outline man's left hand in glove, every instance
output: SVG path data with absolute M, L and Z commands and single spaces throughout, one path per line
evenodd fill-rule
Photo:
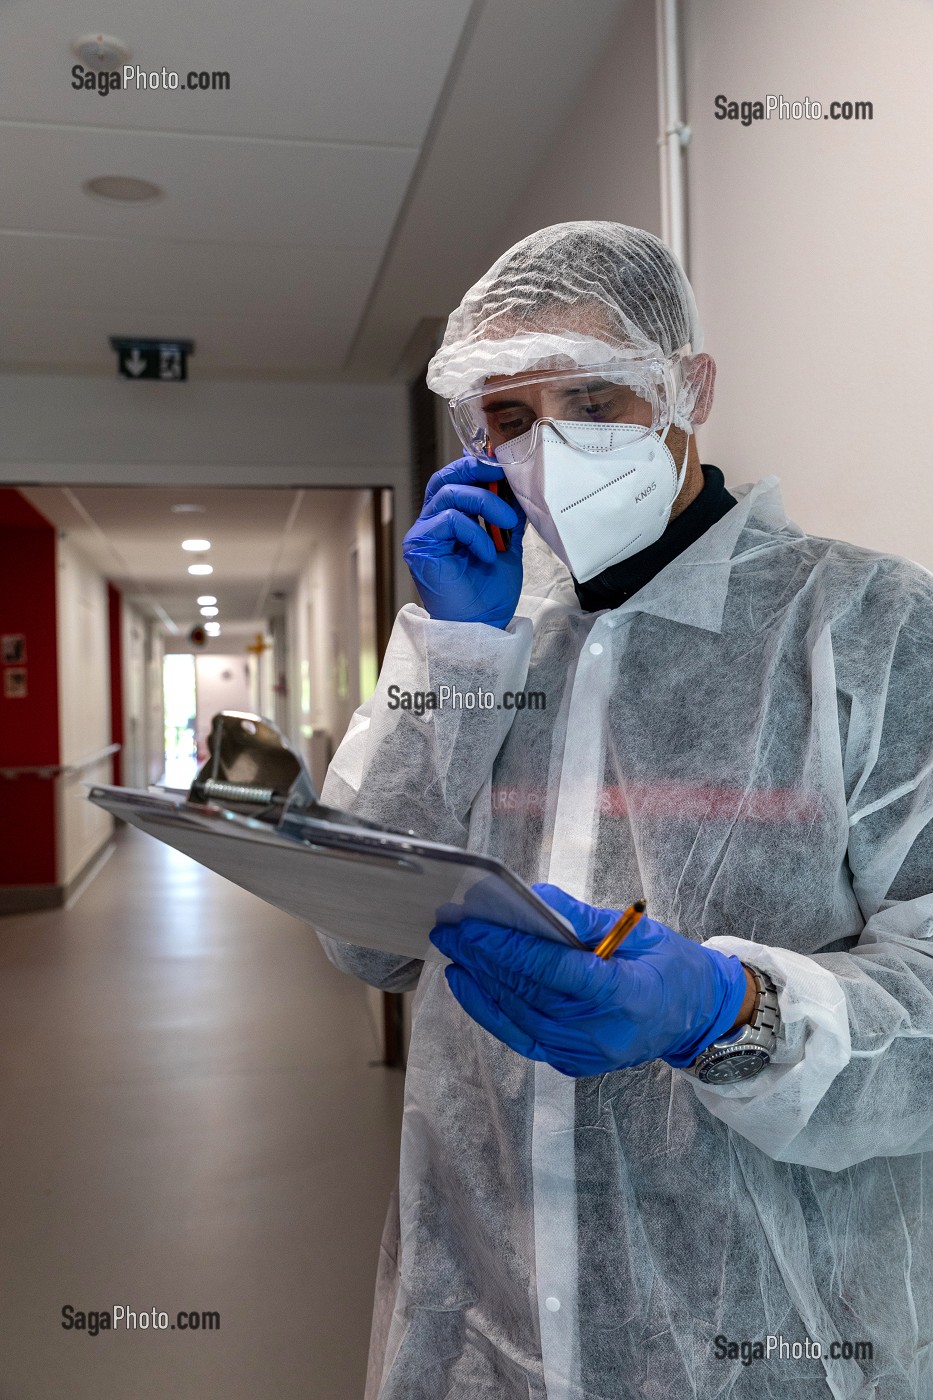
M 659 1058 L 676 1067 L 687 1067 L 704 1048 L 733 1029 L 747 996 L 745 967 L 738 959 L 700 945 L 652 919 L 644 916 L 609 959 L 496 924 L 471 918 L 434 928 L 430 941 L 452 961 L 444 972 L 452 992 L 465 1011 L 490 1033 L 521 1055 L 548 1063 L 570 1077 L 585 1077 L 639 1065 Z M 620 912 L 586 905 L 552 884 L 537 884 L 533 888 L 555 910 L 566 917 L 581 941 L 594 948 L 615 924 Z

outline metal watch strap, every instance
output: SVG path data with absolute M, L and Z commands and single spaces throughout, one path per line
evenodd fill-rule
M 777 988 L 768 975 L 743 963 L 755 979 L 759 994 L 749 1021 L 727 1037 L 713 1043 L 700 1053 L 686 1071 L 703 1082 L 714 1083 L 728 1083 L 742 1080 L 756 1074 L 767 1065 L 776 1046 L 781 1017 Z
M 778 1032 L 780 1028 L 781 1018 L 777 987 L 768 975 L 752 967 L 748 967 L 756 981 L 758 988 L 758 996 L 753 1013 L 748 1023 L 756 1034 L 755 1039 L 771 1051 L 775 1048 Z

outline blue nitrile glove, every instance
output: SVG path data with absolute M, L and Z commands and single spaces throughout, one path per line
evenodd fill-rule
M 432 943 L 452 961 L 444 971 L 450 988 L 463 1009 L 486 1030 L 524 1057 L 545 1061 L 570 1077 L 592 1076 L 661 1058 L 677 1068 L 689 1065 L 700 1051 L 732 1029 L 746 994 L 745 970 L 739 959 L 705 948 L 645 915 L 609 959 L 496 924 L 469 918 L 455 924 L 439 924 L 430 935 Z M 534 890 L 570 922 L 581 941 L 594 948 L 616 922 L 620 911 L 591 907 L 551 884 L 536 884 Z
M 526 519 L 520 507 L 515 509 L 478 483 L 504 479 L 502 467 L 466 456 L 444 467 L 429 479 L 422 512 L 403 540 L 403 554 L 428 614 L 436 620 L 482 622 L 504 629 L 514 616 L 522 584 L 522 535 Z M 513 530 L 508 551 L 498 554 L 492 540 L 475 518 L 480 515 L 491 524 Z

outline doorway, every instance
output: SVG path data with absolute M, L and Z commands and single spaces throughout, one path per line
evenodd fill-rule
M 197 736 L 196 731 L 197 691 L 195 657 L 189 654 L 169 654 L 163 660 L 164 761 L 160 784 L 170 788 L 185 789 L 190 787 L 197 769 Z

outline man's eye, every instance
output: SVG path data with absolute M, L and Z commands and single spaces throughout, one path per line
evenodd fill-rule
M 568 404 L 566 416 L 586 421 L 616 422 L 624 421 L 635 412 L 642 412 L 645 403 L 631 388 L 619 386 L 610 386 L 599 392 L 591 392 L 577 396 Z
M 582 395 L 570 401 L 567 406 L 569 417 L 602 421 L 613 418 L 620 406 L 619 397 L 611 392 L 600 396 L 588 395 Z
M 531 413 L 511 411 L 488 415 L 491 429 L 497 434 L 512 437 L 527 431 L 533 421 Z

